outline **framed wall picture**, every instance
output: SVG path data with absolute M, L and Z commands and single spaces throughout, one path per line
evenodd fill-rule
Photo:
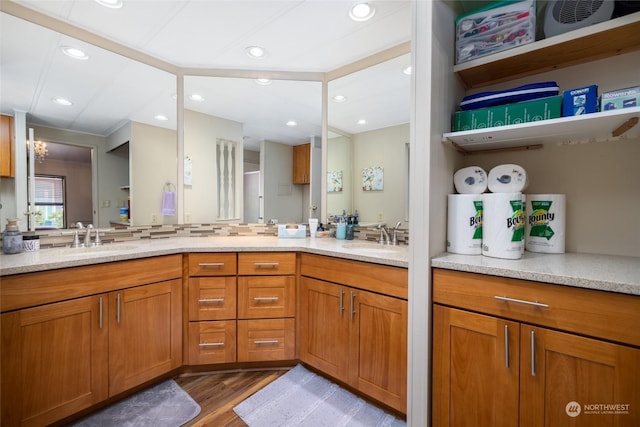
M 384 188 L 384 172 L 382 167 L 377 166 L 375 167 L 370 167 L 362 169 L 362 191 L 382 191 Z
M 343 173 L 340 169 L 340 171 L 331 171 L 327 172 L 327 192 L 343 192 Z

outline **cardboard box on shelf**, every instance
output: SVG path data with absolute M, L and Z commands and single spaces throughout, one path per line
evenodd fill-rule
M 562 117 L 565 117 L 593 113 L 598 111 L 597 85 L 590 85 L 590 86 L 563 91 Z
M 601 111 L 628 108 L 640 106 L 640 86 L 638 86 L 607 92 L 602 94 L 601 97 L 600 107 Z

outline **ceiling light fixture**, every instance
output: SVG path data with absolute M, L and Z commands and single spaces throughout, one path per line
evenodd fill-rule
M 263 78 L 257 78 L 259 79 L 255 79 L 255 81 L 257 84 L 265 86 L 273 84 L 271 79 Z
M 80 60 L 87 60 L 89 57 L 81 50 L 77 48 L 70 46 L 61 46 L 61 49 L 64 54 L 72 58 Z
M 47 154 L 48 154 L 48 150 L 46 145 L 47 144 L 41 141 L 37 140 L 36 140 L 34 144 L 34 159 L 40 162 L 44 161 Z
M 346 101 L 347 100 L 346 96 L 342 95 L 336 95 L 332 98 L 334 102 L 341 103 Z
M 408 66 L 403 69 L 403 73 L 407 75 L 411 75 L 412 73 L 412 66 Z
M 167 116 L 159 114 L 159 115 L 154 116 L 156 117 L 154 118 L 159 121 L 167 121 L 169 120 Z
M 123 4 L 123 0 L 96 0 L 97 3 L 101 5 L 109 8 L 116 9 L 122 8 Z
M 294 127 L 297 126 L 297 122 L 293 120 L 291 120 L 287 122 L 286 125 L 290 127 Z
M 56 97 L 58 98 L 53 98 L 53 102 L 59 105 L 65 106 L 69 106 L 73 105 L 73 103 L 67 99 L 62 97 Z
M 365 119 L 361 119 L 357 121 L 358 126 L 359 125 L 363 125 L 367 124 L 367 121 Z
M 363 3 L 357 3 L 350 9 L 349 13 L 349 17 L 354 21 L 359 22 L 363 22 L 368 20 L 372 18 L 375 14 L 375 8 L 370 4 L 365 2 Z
M 250 46 L 245 48 L 245 51 L 247 55 L 251 58 L 256 59 L 263 59 L 267 54 L 266 50 L 264 48 L 257 46 Z
M 198 94 L 193 94 L 189 96 L 190 99 L 197 102 L 202 102 L 206 99 L 204 97 Z

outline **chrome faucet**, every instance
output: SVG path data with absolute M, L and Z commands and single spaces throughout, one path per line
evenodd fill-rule
M 398 245 L 397 234 L 398 231 L 401 224 L 401 222 L 399 221 L 392 230 L 392 239 L 391 244 L 394 245 Z
M 380 233 L 379 242 L 381 244 L 386 244 L 390 243 L 389 235 L 387 229 L 385 228 L 385 224 L 379 224 L 377 228 L 380 229 Z
M 93 229 L 93 225 L 91 224 L 90 224 L 86 226 L 86 233 L 84 237 L 84 246 L 86 247 L 90 247 L 91 245 L 91 230 Z

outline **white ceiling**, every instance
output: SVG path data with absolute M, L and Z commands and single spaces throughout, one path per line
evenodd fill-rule
M 356 2 L 349 0 L 211 0 L 207 1 L 149 0 L 125 0 L 122 9 L 108 9 L 91 0 L 33 1 L 12 2 L 68 23 L 181 68 L 282 72 L 326 73 L 410 40 L 411 2 L 395 0 L 369 1 L 377 8 L 373 19 L 361 24 L 348 19 L 348 9 Z M 14 108 L 26 111 L 29 123 L 106 136 L 129 120 L 172 128 L 176 126 L 176 78 L 170 74 L 3 13 L 1 17 L 1 112 L 12 115 Z M 321 133 L 321 83 L 305 81 L 275 81 L 269 86 L 259 86 L 249 79 L 185 76 L 185 94 L 198 93 L 206 98 L 204 102 L 185 101 L 186 108 L 244 123 L 246 147 L 256 148 L 261 138 L 295 145 Z M 379 66 L 381 73 L 361 72 L 358 78 L 346 77 L 329 85 L 330 95 L 336 87 L 352 91 L 348 102 L 336 107 L 329 105 L 329 125 L 350 133 L 409 122 L 409 78 L 400 71 L 410 62 L 407 55 L 387 68 Z M 72 60 L 61 53 L 59 46 L 65 44 L 81 47 L 91 57 L 86 61 Z M 260 61 L 249 58 L 244 49 L 252 44 L 267 48 L 268 56 Z M 64 96 L 73 101 L 73 106 L 64 108 L 50 102 L 56 96 Z M 371 110 L 375 100 L 385 99 L 381 113 Z M 354 127 L 353 120 L 368 118 L 368 126 Z M 164 114 L 170 119 L 163 123 L 152 119 L 157 114 Z M 283 126 L 287 120 L 295 120 L 299 125 L 294 128 Z M 0 8 L 7 10 L 4 0 Z M 397 67 L 397 74 L 388 70 Z

